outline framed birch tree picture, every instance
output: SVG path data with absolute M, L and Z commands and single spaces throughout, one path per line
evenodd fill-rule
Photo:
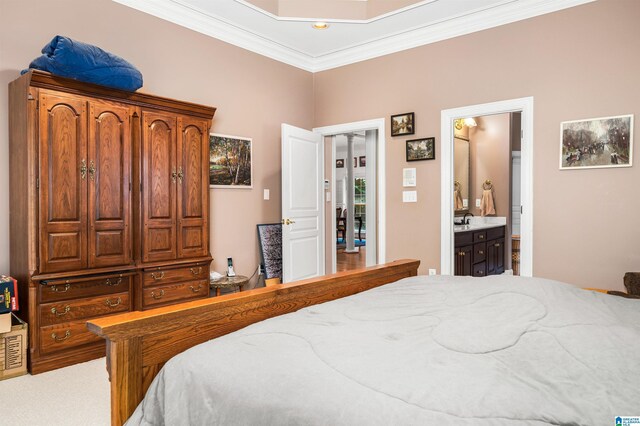
M 210 150 L 209 169 L 209 183 L 211 188 L 252 188 L 252 139 L 243 137 L 218 134 L 210 134 L 209 143 Z

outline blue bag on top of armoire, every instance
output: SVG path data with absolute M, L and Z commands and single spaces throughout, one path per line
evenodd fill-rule
M 142 75 L 139 70 L 127 61 L 119 57 L 92 45 L 76 41 L 66 37 L 58 35 L 48 44 L 42 50 L 43 55 L 32 61 L 28 68 L 46 71 L 56 75 L 127 91 L 134 91 L 142 87 L 143 81 Z

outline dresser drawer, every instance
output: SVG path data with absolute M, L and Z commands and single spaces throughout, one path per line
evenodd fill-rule
M 156 268 L 152 270 L 145 270 L 143 274 L 143 287 L 154 286 L 185 281 L 193 281 L 205 279 L 208 279 L 209 273 L 208 264 L 196 264 L 184 267 L 176 268 Z
M 112 274 L 93 277 L 87 277 L 45 281 L 42 281 L 40 287 L 40 301 L 44 303 L 65 300 L 118 293 L 130 290 L 131 274 L 126 275 L 122 274 Z
M 474 264 L 472 268 L 472 275 L 475 277 L 482 277 L 486 276 L 486 262 L 482 262 L 480 263 Z
M 202 280 L 200 281 L 194 281 L 183 283 L 179 283 L 160 286 L 148 287 L 143 289 L 143 308 L 148 308 L 181 301 L 185 300 L 200 298 L 208 296 L 209 290 L 209 280 Z
M 474 243 L 479 242 L 484 242 L 487 240 L 487 236 L 486 231 L 482 230 L 484 231 L 478 231 L 473 233 L 473 241 Z
M 505 234 L 505 227 L 503 226 L 499 226 L 501 227 L 491 228 L 487 230 L 487 240 L 490 240 L 498 238 L 504 238 Z
M 40 351 L 42 354 L 54 352 L 90 343 L 104 341 L 104 339 L 88 330 L 86 326 L 86 321 L 81 320 L 55 325 L 40 327 Z
M 474 252 L 473 253 L 473 263 L 477 263 L 485 261 L 486 257 L 487 250 L 486 243 L 476 243 L 473 247 Z
M 121 312 L 125 312 L 130 310 L 130 299 L 128 291 L 91 298 L 73 299 L 68 301 L 42 304 L 40 307 L 40 324 L 44 326 L 82 319 L 86 319 Z

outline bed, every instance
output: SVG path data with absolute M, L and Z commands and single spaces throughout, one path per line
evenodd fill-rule
M 173 311 L 134 313 L 95 321 L 90 328 L 107 338 L 112 390 L 112 423 L 120 424 L 131 415 L 128 424 L 160 424 L 183 425 L 207 424 L 348 425 L 429 424 L 482 425 L 509 424 L 561 424 L 584 425 L 612 424 L 617 415 L 637 415 L 640 411 L 636 388 L 640 380 L 640 301 L 587 291 L 550 280 L 504 276 L 478 277 L 416 276 L 417 261 L 402 261 L 378 267 L 285 285 L 277 289 L 216 301 L 186 304 Z M 196 311 L 213 313 L 221 309 L 232 318 L 208 319 L 206 324 L 189 317 Z M 175 337 L 170 326 L 164 334 L 159 324 L 169 325 L 182 317 Z M 210 326 L 223 336 L 209 341 Z M 256 323 L 256 312 L 273 317 Z M 310 299 L 302 305 L 296 300 Z

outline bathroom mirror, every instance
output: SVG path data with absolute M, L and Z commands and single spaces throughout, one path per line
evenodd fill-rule
M 455 215 L 463 214 L 469 211 L 470 167 L 470 151 L 469 142 L 467 139 L 455 136 L 454 141 L 454 178 L 455 182 L 454 195 L 454 205 Z M 458 193 L 455 192 L 457 189 Z

